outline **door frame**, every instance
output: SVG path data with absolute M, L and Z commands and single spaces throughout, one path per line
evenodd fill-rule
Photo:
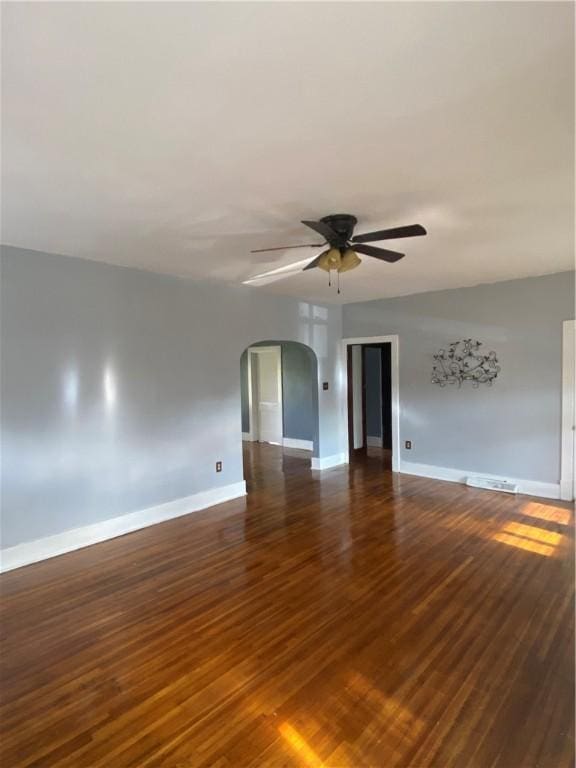
M 399 335 L 390 335 L 350 338 L 341 339 L 342 349 L 343 371 L 347 370 L 348 347 L 356 345 L 366 345 L 384 343 L 391 343 L 391 391 L 392 413 L 392 472 L 401 472 L 400 441 L 400 408 L 399 385 Z M 345 374 L 342 378 L 346 392 L 343 398 L 344 418 L 346 426 L 345 434 L 346 446 L 349 454 L 350 448 L 348 434 L 348 380 Z
M 576 480 L 574 476 L 575 458 L 574 453 L 576 449 L 575 444 L 576 402 L 576 358 L 575 353 L 576 331 L 576 320 L 567 320 L 563 322 L 562 357 L 562 419 L 561 444 L 560 499 L 570 501 L 575 498 L 575 488 Z
M 269 345 L 267 346 L 259 346 L 249 347 L 247 351 L 247 369 L 248 399 L 250 426 L 250 431 L 248 436 L 248 440 L 253 441 L 260 441 L 260 434 L 258 404 L 258 398 L 254 392 L 255 388 L 253 374 L 257 367 L 252 364 L 253 356 L 266 352 L 274 352 L 277 356 L 277 363 L 278 387 L 282 418 L 282 425 L 279 445 L 282 445 L 284 429 L 284 413 L 283 400 L 282 377 L 282 347 L 279 345 Z
M 359 345 L 350 345 L 345 349 L 347 372 L 347 411 L 346 415 L 349 452 L 361 452 L 366 450 L 365 418 L 365 369 L 363 348 Z M 353 351 L 353 346 L 359 346 L 359 354 L 358 358 L 359 368 L 358 396 L 355 398 L 355 389 L 354 385 L 357 375 Z M 359 421 L 362 434 L 362 445 L 356 445 L 356 422 L 355 417 L 358 405 L 359 403 L 360 417 Z

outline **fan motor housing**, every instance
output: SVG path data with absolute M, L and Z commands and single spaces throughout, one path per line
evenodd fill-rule
M 324 217 L 320 220 L 330 226 L 333 231 L 339 235 L 338 239 L 329 243 L 337 247 L 344 247 L 351 237 L 358 220 L 355 216 L 348 214 L 336 214 Z

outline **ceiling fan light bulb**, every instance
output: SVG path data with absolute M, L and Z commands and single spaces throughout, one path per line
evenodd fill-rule
M 348 247 L 342 256 L 339 268 L 338 269 L 339 272 L 346 272 L 356 268 L 361 264 L 361 260 L 353 249 L 349 248 Z
M 339 250 L 334 247 L 322 254 L 318 267 L 328 272 L 331 270 L 338 270 L 341 263 L 341 255 Z
M 331 248 L 328 253 L 328 259 L 332 269 L 338 269 L 341 263 L 341 254 L 338 248 Z

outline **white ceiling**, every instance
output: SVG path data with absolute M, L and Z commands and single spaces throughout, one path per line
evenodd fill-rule
M 391 266 L 365 257 L 360 268 L 343 276 L 341 300 L 354 301 L 573 269 L 574 4 L 538 2 L 445 3 L 3 3 L 3 243 L 169 273 L 236 282 L 318 253 L 312 249 L 250 255 L 251 248 L 316 241 L 299 220 L 340 212 L 356 214 L 360 231 L 421 222 L 429 236 L 381 244 L 407 253 L 405 260 Z M 338 300 L 323 271 L 314 270 L 257 288 L 317 300 Z

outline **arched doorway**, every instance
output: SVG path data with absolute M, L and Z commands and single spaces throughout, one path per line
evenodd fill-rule
M 244 466 L 245 477 L 250 488 L 252 478 L 261 477 L 266 470 L 288 472 L 295 467 L 302 469 L 303 462 L 310 468 L 312 456 L 318 456 L 319 438 L 318 392 L 318 363 L 314 351 L 303 343 L 290 341 L 265 340 L 252 344 L 243 351 L 240 361 L 242 427 Z

